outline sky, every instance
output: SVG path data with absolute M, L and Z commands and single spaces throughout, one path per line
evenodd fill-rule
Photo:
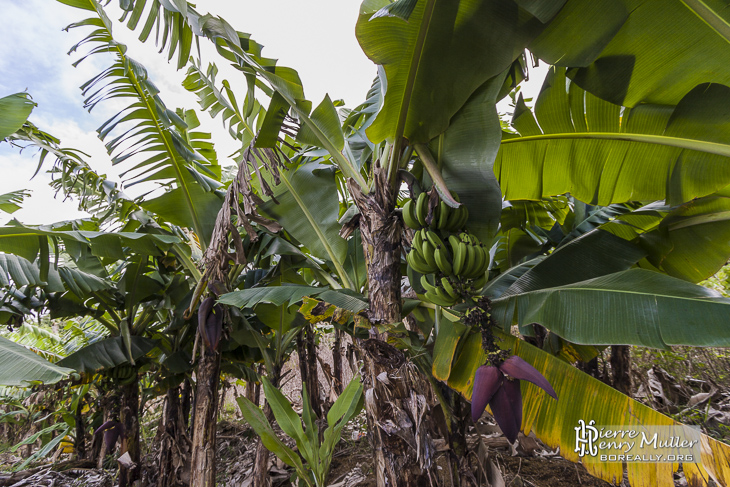
M 103 70 L 109 63 L 109 56 L 92 56 L 74 68 L 71 64 L 79 58 L 77 52 L 67 56 L 70 47 L 83 38 L 87 28 L 63 30 L 67 25 L 87 17 L 86 12 L 49 0 L 0 0 L 3 17 L 13 22 L 4 22 L 0 35 L 0 96 L 28 90 L 37 105 L 30 118 L 39 128 L 61 139 L 62 146 L 80 149 L 90 156 L 86 159 L 92 167 L 112 180 L 119 181 L 118 168 L 112 166 L 102 143 L 97 137 L 96 128 L 117 112 L 120 106 L 115 101 L 102 103 L 90 113 L 82 108 L 83 100 L 79 86 Z M 359 47 L 354 32 L 360 1 L 354 0 L 197 0 L 197 11 L 222 16 L 239 31 L 247 32 L 264 47 L 264 56 L 280 59 L 278 64 L 296 69 L 302 80 L 306 97 L 317 105 L 327 92 L 332 99 L 344 99 L 347 106 L 355 106 L 363 101 L 376 73 L 376 68 Z M 14 215 L 0 214 L 0 225 L 13 218 L 29 224 L 51 223 L 85 216 L 73 201 L 63 201 L 48 186 L 47 166 L 31 181 L 37 166 L 37 152 L 30 148 L 21 152 L 2 143 L 0 150 L 0 194 L 19 189 L 31 189 L 32 195 Z M 154 83 L 160 88 L 162 98 L 168 107 L 198 108 L 196 97 L 182 88 L 185 70 L 176 71 L 174 64 L 158 53 L 151 38 L 144 45 L 125 26 L 115 22 L 114 38 L 128 46 L 128 55 L 140 62 L 147 68 Z M 232 69 L 204 41 L 201 45 L 203 64 L 214 61 L 221 71 L 218 80 L 229 79 L 234 90 L 245 93 L 245 78 Z M 212 133 L 221 160 L 237 148 L 222 128 L 220 120 L 213 120 L 206 114 L 199 116 L 203 130 Z M 538 69 L 532 75 L 532 80 L 524 90 L 529 95 L 538 89 L 545 69 Z M 113 0 L 106 9 L 111 19 L 116 20 L 121 16 L 117 0 Z

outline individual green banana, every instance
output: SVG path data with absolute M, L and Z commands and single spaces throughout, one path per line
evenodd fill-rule
M 421 286 L 428 292 L 436 293 L 437 287 L 429 282 L 427 277 L 426 275 L 422 275 L 420 279 Z
M 422 192 L 419 196 L 416 203 L 415 215 L 421 227 L 426 226 L 426 219 L 428 211 L 428 197 L 426 192 Z
M 461 217 L 461 207 L 457 208 L 458 209 L 449 208 L 449 212 L 448 219 L 445 224 L 443 228 L 448 231 L 454 231 L 458 230 L 457 225 Z
M 474 261 L 473 266 L 470 273 L 465 277 L 471 278 L 475 278 L 479 276 L 482 271 L 481 270 L 484 264 L 485 256 L 484 252 L 482 250 L 481 246 L 477 245 L 472 246 L 474 253 Z
M 415 216 L 414 211 L 415 204 L 411 198 L 405 204 L 402 209 L 402 213 L 403 219 L 406 225 L 411 228 L 417 230 L 421 228 L 421 226 Z
M 439 247 L 443 247 L 446 245 L 437 233 L 431 230 L 426 230 L 425 236 L 435 249 Z
M 455 304 L 450 302 L 450 301 L 442 299 L 434 292 L 427 292 L 422 295 L 417 295 L 421 300 L 430 302 L 439 306 L 446 307 L 454 306 L 452 305 Z
M 448 254 L 448 250 L 444 246 L 440 246 L 435 249 L 434 255 L 434 259 L 438 267 L 441 272 L 447 275 L 452 275 L 452 265 Z
M 452 212 L 452 209 L 443 201 L 441 201 L 438 206 L 438 222 L 436 228 L 439 229 L 446 229 L 448 222 Z
M 423 250 L 423 244 L 428 242 L 422 242 L 421 246 L 417 248 L 413 248 L 411 253 L 414 253 L 413 258 L 417 265 L 422 268 L 424 268 L 428 271 L 425 273 L 435 273 L 438 269 L 436 265 L 431 265 L 428 260 L 424 257 Z
M 481 269 L 480 270 L 480 274 L 484 274 L 489 268 L 490 260 L 489 250 L 482 244 L 478 245 L 484 256 L 484 262 Z
M 137 377 L 136 373 L 126 378 L 119 380 L 119 385 L 129 385 L 133 383 L 137 378 Z
M 435 247 L 427 240 L 423 242 L 421 254 L 427 263 L 429 267 L 436 269 L 438 268 L 437 264 L 436 264 L 434 255 L 435 253 Z
M 472 273 L 474 269 L 475 255 L 475 251 L 474 246 L 469 243 L 464 242 L 467 251 L 464 264 L 461 270 L 461 275 L 468 278 Z
M 409 252 L 406 258 L 408 265 L 413 269 L 418 272 L 422 274 L 427 274 L 433 272 L 427 265 L 426 263 L 415 250 Z
M 458 300 L 459 296 L 458 294 L 447 277 L 442 277 L 441 280 L 441 285 L 442 287 L 446 293 L 451 299 Z
M 448 306 L 452 306 L 456 303 L 457 299 L 456 298 L 452 298 L 441 286 L 437 286 L 436 289 L 436 294 L 440 300 L 449 303 Z
M 460 275 L 464 265 L 466 254 L 466 244 L 462 242 L 454 235 L 449 235 L 449 243 L 452 249 L 453 258 L 452 263 L 452 271 L 454 275 L 458 276 Z
M 467 207 L 463 205 L 458 208 L 456 217 L 450 230 L 457 231 L 463 228 L 469 216 Z
M 423 235 L 424 229 L 422 229 L 415 232 L 414 237 L 412 243 L 412 248 L 416 248 L 420 250 L 422 248 L 423 240 Z

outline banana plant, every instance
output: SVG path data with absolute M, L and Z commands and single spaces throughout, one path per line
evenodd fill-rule
M 305 218 L 290 225 L 303 248 L 316 241 L 334 276 L 321 276 L 328 284 L 352 288 L 336 263 L 337 252 L 324 232 L 313 213 L 333 200 L 308 202 L 290 181 L 301 169 L 303 185 L 334 175 L 334 187 L 346 189 L 346 202 L 353 201 L 360 214 L 350 226 L 360 227 L 368 273 L 369 316 L 377 325 L 401 321 L 400 281 L 402 264 L 400 220 L 395 208 L 402 170 L 408 170 L 423 189 L 433 185 L 433 201 L 443 200 L 450 207 L 461 206 L 450 194 L 454 190 L 470 213 L 466 226 L 485 242 L 497 228 L 504 193 L 509 200 L 551 198 L 569 191 L 586 203 L 608 204 L 666 199 L 673 208 L 694 198 L 712 195 L 726 185 L 722 106 L 727 75 L 725 11 L 707 3 L 688 1 L 665 7 L 665 2 L 591 2 L 587 0 L 532 2 L 401 0 L 393 3 L 367 0 L 361 8 L 356 34 L 368 57 L 381 66 L 378 87 L 356 118 L 341 131 L 335 107 L 328 97 L 317 107 L 306 101 L 297 74 L 261 56 L 261 46 L 219 18 L 198 14 L 188 2 L 153 2 L 140 36 L 145 40 L 156 21 L 170 59 L 177 50 L 181 67 L 195 36 L 213 40 L 220 53 L 243 72 L 249 88 L 242 111 L 225 90 L 229 108 L 221 113 L 240 112 L 230 129 L 241 133 L 257 106 L 252 102 L 257 89 L 271 99 L 266 113 L 258 111 L 256 144 L 241 151 L 251 168 L 250 178 L 263 186 L 262 165 L 270 174 L 267 184 L 283 173 L 282 183 Z M 501 292 L 492 296 L 503 327 L 532 318 L 558 330 L 558 317 L 569 310 L 571 320 L 560 331 L 567 339 L 588 343 L 630 343 L 659 346 L 686 340 L 699 345 L 727 343 L 719 324 L 727 303 L 684 280 L 666 276 L 657 270 L 696 279 L 672 262 L 671 253 L 654 246 L 655 254 L 637 269 L 644 247 L 590 234 L 539 262 L 504 269 L 487 287 Z M 569 88 L 557 69 L 536 110 L 536 124 L 520 104 L 515 124 L 519 136 L 503 135 L 494 105 L 519 79 L 519 58 L 525 47 L 547 62 L 568 68 Z M 571 273 L 552 274 L 548 267 L 597 239 L 628 250 L 625 259 L 615 259 Z M 327 168 L 295 163 L 282 147 L 296 144 L 320 148 Z M 690 47 L 679 55 L 657 40 L 667 25 L 677 25 Z M 677 321 L 690 311 L 711 316 L 709 330 L 694 320 L 692 336 L 678 332 Z M 145 2 L 123 0 L 130 28 L 136 29 L 145 9 Z M 672 242 L 668 229 L 678 232 L 692 226 L 691 208 L 680 223 L 668 223 L 652 236 Z M 649 313 L 622 326 L 620 310 L 608 296 L 620 298 L 630 309 Z M 662 172 L 661 179 L 636 163 L 646 159 Z M 596 327 L 595 316 L 605 317 L 612 326 Z M 632 466 L 632 479 L 638 482 L 643 470 Z M 411 474 L 404 469 L 389 484 Z M 700 275 L 716 265 L 703 263 Z M 252 132 L 238 140 L 255 140 Z M 259 194 L 274 196 L 262 186 Z M 572 301 L 560 301 L 566 293 Z
M 277 422 L 284 432 L 297 443 L 298 453 L 287 446 L 279 439 L 266 418 L 259 408 L 245 397 L 238 397 L 239 406 L 244 417 L 262 439 L 265 446 L 285 463 L 295 468 L 298 484 L 310 487 L 323 487 L 327 485 L 330 468 L 335 446 L 339 442 L 344 426 L 363 409 L 363 388 L 359 377 L 355 377 L 348 385 L 332 406 L 327 415 L 327 426 L 321 435 L 310 403 L 310 399 L 305 386 L 302 392 L 303 407 L 302 418 L 297 415 L 286 397 L 265 378 L 262 379 L 266 397 L 272 409 Z

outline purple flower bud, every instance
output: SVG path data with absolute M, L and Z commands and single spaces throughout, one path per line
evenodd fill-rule
M 508 441 L 512 443 L 516 440 L 521 427 L 522 417 L 522 401 L 519 381 L 515 380 L 504 380 L 502 387 L 500 387 L 492 399 L 489 404 L 495 419 Z
M 105 446 L 105 456 L 112 452 L 120 435 L 123 433 L 123 425 L 119 422 L 111 420 L 106 422 L 96 429 L 94 434 L 103 433 L 103 442 Z
M 503 362 L 499 367 L 502 372 L 513 378 L 521 380 L 526 380 L 536 385 L 541 388 L 551 396 L 557 400 L 557 394 L 547 380 L 538 370 L 518 356 L 514 355 Z
M 471 408 L 473 421 L 477 422 L 486 408 L 490 401 L 498 390 L 502 385 L 504 377 L 497 367 L 484 365 L 477 369 L 474 379 Z

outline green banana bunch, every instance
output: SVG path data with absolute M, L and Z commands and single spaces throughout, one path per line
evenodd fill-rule
M 416 200 L 410 199 L 405 203 L 402 209 L 402 214 L 405 224 L 410 228 L 417 230 L 427 227 L 436 230 L 440 230 L 452 232 L 457 231 L 464 227 L 469 217 L 468 209 L 463 204 L 458 208 L 452 208 L 446 204 L 443 200 L 434 208 L 430 222 L 428 222 L 429 211 L 429 207 L 428 203 L 429 197 L 426 192 L 422 192 Z M 459 201 L 458 195 L 452 194 L 456 201 Z
M 465 231 L 462 231 L 469 217 L 468 209 L 463 205 L 458 208 L 452 208 L 442 200 L 433 210 L 429 210 L 429 195 L 423 191 L 416 199 L 408 200 L 403 207 L 403 219 L 407 226 L 416 230 L 410 251 L 406 257 L 408 265 L 414 270 L 422 275 L 420 281 L 425 292 L 420 298 L 440 306 L 451 307 L 469 295 L 477 294 L 486 284 L 489 261 L 488 250 L 479 239 Z M 459 201 L 458 195 L 452 194 L 455 199 Z
M 489 254 L 487 248 L 483 245 L 479 239 L 463 231 L 459 236 L 459 241 L 457 247 L 459 250 L 459 258 L 464 260 L 463 266 L 459 268 L 461 278 L 474 279 L 480 278 L 485 275 L 489 265 Z
M 128 364 L 124 364 L 105 371 L 105 375 L 110 378 L 114 379 L 120 385 L 127 385 L 132 383 L 137 376 L 137 372 L 135 367 Z

